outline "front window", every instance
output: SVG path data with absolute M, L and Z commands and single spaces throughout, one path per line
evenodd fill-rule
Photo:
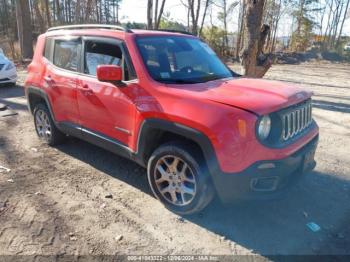
M 145 64 L 149 73 L 154 80 L 165 83 L 175 83 L 179 84 L 184 83 L 201 83 L 214 80 L 232 77 L 230 70 L 225 66 L 208 45 L 196 38 L 171 36 L 143 37 L 137 39 L 137 44 Z
M 130 65 L 127 61 L 125 53 L 122 49 L 120 45 L 116 43 L 105 42 L 100 40 L 86 40 L 84 42 L 85 48 L 84 57 L 84 73 L 92 76 L 96 76 L 97 72 L 97 67 L 100 65 L 116 65 L 122 67 L 123 71 L 123 80 L 126 81 L 136 79 L 136 76 Z
M 108 44 L 110 43 L 102 43 L 91 41 L 85 41 L 85 60 L 84 73 L 91 75 L 96 76 L 96 73 L 98 65 L 115 65 L 122 66 L 121 61 L 122 63 L 122 52 L 118 45 Z

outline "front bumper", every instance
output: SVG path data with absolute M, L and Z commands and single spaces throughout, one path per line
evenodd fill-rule
M 6 70 L 4 69 L 0 70 L 0 84 L 9 83 L 16 83 L 17 79 L 17 75 L 16 68 L 14 68 L 10 70 Z
M 220 199 L 225 203 L 240 199 L 269 199 L 277 197 L 292 185 L 296 183 L 299 178 L 304 174 L 313 170 L 317 164 L 314 159 L 314 155 L 318 142 L 318 135 L 302 148 L 290 156 L 280 160 L 264 161 L 260 161 L 254 164 L 242 172 L 230 174 L 220 172 L 213 177 L 215 187 Z

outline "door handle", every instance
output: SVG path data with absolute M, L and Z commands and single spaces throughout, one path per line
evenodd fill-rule
M 47 83 L 53 83 L 54 82 L 52 78 L 50 77 L 52 76 L 45 76 L 44 79 Z
M 90 88 L 88 84 L 81 85 L 81 88 L 80 88 L 82 92 L 85 96 L 89 96 L 93 95 L 93 92 Z

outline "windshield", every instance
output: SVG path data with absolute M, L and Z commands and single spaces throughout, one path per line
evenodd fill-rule
M 137 44 L 149 73 L 154 80 L 165 83 L 200 83 L 225 78 L 232 77 L 230 70 L 225 66 L 208 45 L 196 38 L 172 36 L 158 36 L 156 37 L 145 37 L 137 39 Z

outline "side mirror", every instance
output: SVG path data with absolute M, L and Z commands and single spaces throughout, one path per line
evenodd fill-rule
M 121 67 L 116 65 L 99 65 L 97 68 L 97 79 L 102 82 L 120 83 L 122 80 L 123 76 Z

